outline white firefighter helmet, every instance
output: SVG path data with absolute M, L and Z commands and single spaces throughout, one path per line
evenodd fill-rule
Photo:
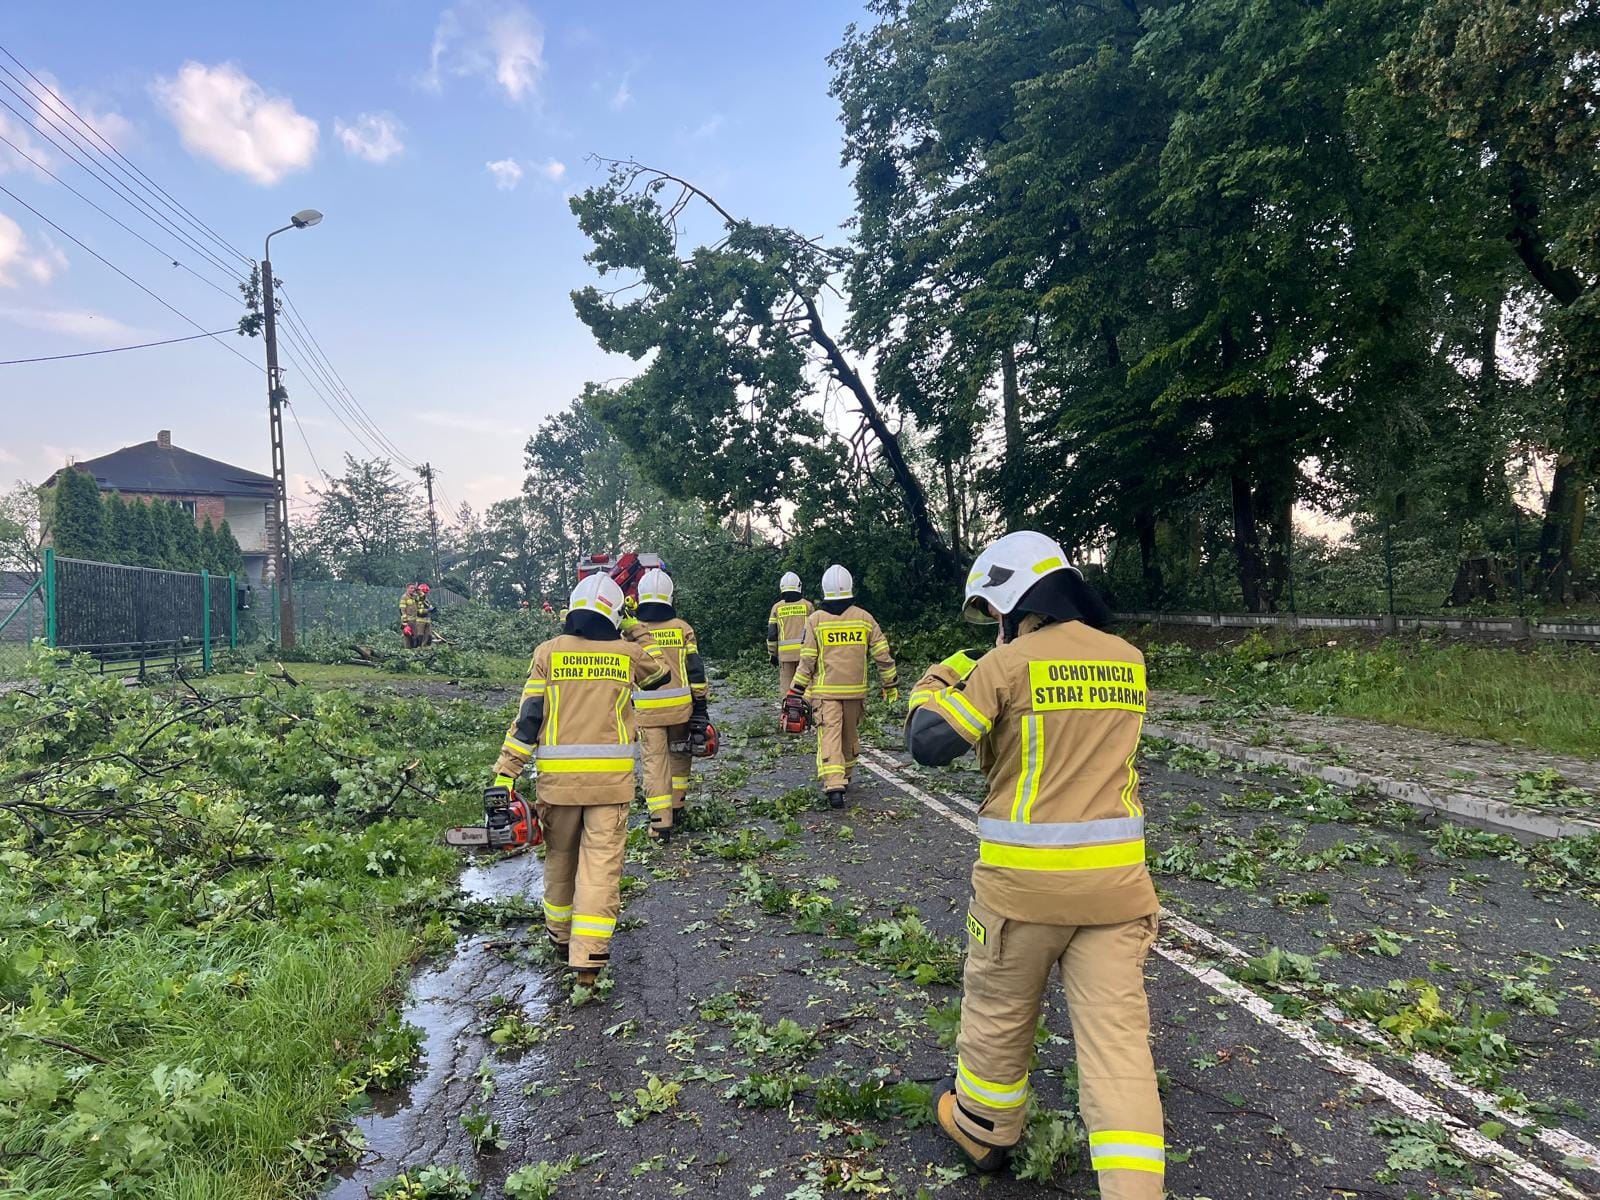
M 640 604 L 655 603 L 671 605 L 673 601 L 674 585 L 672 578 L 661 568 L 652 568 L 643 575 L 637 587 L 637 597 Z
M 569 611 L 594 611 L 608 619 L 615 628 L 620 626 L 624 597 L 619 585 L 608 575 L 602 572 L 596 572 L 582 579 L 572 591 L 569 601 Z
M 822 587 L 824 599 L 834 600 L 839 599 L 848 599 L 853 597 L 853 579 L 849 571 L 841 565 L 835 564 L 826 570 L 822 578 Z
M 962 614 L 966 620 L 976 623 L 995 623 L 995 614 L 1008 615 L 1039 580 L 1059 571 L 1069 571 L 1081 578 L 1081 573 L 1067 562 L 1065 551 L 1055 540 L 1035 531 L 1018 531 L 1001 537 L 982 551 L 975 561 L 967 579 Z
M 783 574 L 780 580 L 780 592 L 798 592 L 802 590 L 802 583 L 799 575 L 791 571 Z

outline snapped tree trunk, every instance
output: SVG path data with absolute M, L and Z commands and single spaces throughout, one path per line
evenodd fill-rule
M 1494 600 L 1504 581 L 1483 532 L 1492 508 L 1500 498 L 1498 487 L 1490 498 L 1490 474 L 1497 471 L 1486 430 L 1496 417 L 1499 388 L 1497 366 L 1497 350 L 1504 296 L 1496 294 L 1487 301 L 1479 338 L 1480 373 L 1476 381 L 1472 436 L 1476 452 L 1469 463 L 1457 570 L 1448 599 L 1449 606 L 1465 606 L 1476 600 Z
M 955 552 L 960 555 L 962 547 L 962 511 L 950 456 L 941 452 L 940 460 L 943 483 L 946 495 L 947 518 L 951 544 Z

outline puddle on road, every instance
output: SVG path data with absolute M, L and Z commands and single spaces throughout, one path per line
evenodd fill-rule
M 519 1163 L 514 1147 L 525 1133 L 516 1118 L 523 1084 L 539 1077 L 543 1058 L 536 1052 L 498 1059 L 479 1030 L 490 997 L 501 996 L 521 1006 L 528 1021 L 539 1019 L 547 1009 L 548 976 L 519 955 L 509 959 L 495 950 L 508 942 L 543 937 L 542 924 L 532 923 L 464 935 L 449 958 L 424 967 L 412 980 L 403 1016 L 425 1032 L 423 1075 L 403 1091 L 377 1097 L 376 1108 L 352 1122 L 368 1143 L 361 1165 L 336 1177 L 322 1194 L 328 1200 L 367 1200 L 374 1186 L 409 1165 L 458 1164 L 475 1177 L 496 1176 Z M 518 895 L 533 897 L 542 893 L 541 862 L 529 852 L 515 858 L 466 868 L 460 884 L 468 899 L 487 900 Z M 514 1143 L 505 1153 L 478 1160 L 458 1118 L 479 1104 L 497 1118 Z M 483 1104 L 476 1070 L 486 1054 L 494 1067 L 498 1087 L 494 1100 Z M 509 1160 L 498 1171 L 497 1160 Z

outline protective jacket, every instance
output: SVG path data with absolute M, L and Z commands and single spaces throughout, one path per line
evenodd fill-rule
M 973 665 L 957 656 L 930 669 L 909 696 L 908 749 L 919 763 L 942 766 L 974 746 L 988 778 L 988 793 L 979 813 L 980 856 L 971 877 L 978 905 L 1005 918 L 1064 926 L 1109 925 L 1154 915 L 1159 905 L 1145 864 L 1144 821 L 1135 758 L 1146 707 L 1146 675 L 1142 654 L 1128 642 L 1075 620 L 1036 627 L 985 655 Z
M 419 611 L 418 598 L 414 592 L 408 590 L 402 594 L 399 603 L 399 614 L 402 624 L 415 622 Z
M 666 685 L 672 677 L 668 666 L 635 643 L 618 637 L 601 640 L 564 633 L 541 644 L 535 651 L 516 720 L 508 732 L 495 767 L 496 774 L 517 778 L 531 759 L 536 762 L 538 799 L 552 805 L 628 805 L 634 796 L 635 733 L 634 692 L 648 692 Z
M 803 598 L 790 599 L 784 596 L 774 603 L 769 614 L 766 641 L 769 656 L 776 656 L 780 663 L 798 662 L 801 657 L 807 620 L 814 610 L 812 604 Z
M 670 670 L 670 679 L 652 691 L 639 690 L 633 697 L 638 728 L 665 728 L 686 724 L 698 701 L 704 703 L 708 697 L 708 681 L 693 628 L 681 618 L 675 616 L 664 620 L 639 620 L 638 624 L 659 659 Z
M 794 679 L 794 687 L 814 699 L 864 699 L 867 694 L 868 657 L 877 663 L 882 688 L 886 690 L 897 686 L 896 666 L 886 638 L 874 616 L 855 604 L 849 604 L 836 613 L 824 609 L 813 612 L 806 619 L 799 664 Z

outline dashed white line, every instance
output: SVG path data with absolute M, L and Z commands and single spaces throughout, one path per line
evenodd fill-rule
M 1174 946 L 1158 942 L 1155 952 L 1203 985 L 1237 1004 L 1339 1073 L 1354 1080 L 1414 1120 L 1437 1123 L 1461 1153 L 1491 1166 L 1528 1194 L 1542 1200 L 1587 1200 L 1590 1194 L 1486 1136 L 1410 1086 L 1329 1043 L 1308 1025 L 1274 1011 L 1270 1003 L 1227 975 Z M 875 775 L 954 824 L 976 835 L 975 823 L 925 791 L 902 779 L 893 760 L 875 751 L 863 750 L 861 763 Z M 1243 951 L 1191 922 L 1168 914 L 1165 920 L 1185 936 L 1229 957 L 1243 957 Z M 1566 1138 L 1587 1152 L 1572 1155 L 1592 1165 L 1587 1155 L 1595 1149 L 1569 1133 Z M 1475 1100 L 1471 1089 L 1457 1081 L 1450 1089 Z M 1433 1060 L 1448 1078 L 1455 1080 L 1444 1063 Z M 1432 1079 L 1432 1071 L 1418 1067 Z

